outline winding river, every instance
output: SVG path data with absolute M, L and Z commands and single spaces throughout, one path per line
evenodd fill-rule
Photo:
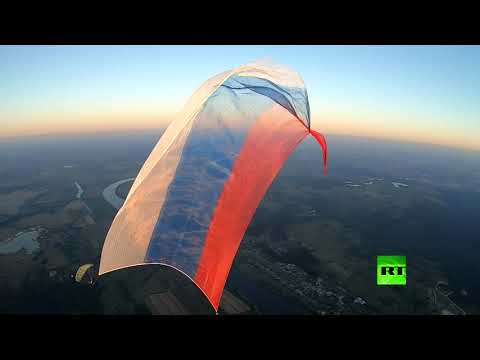
M 126 200 L 116 195 L 116 188 L 124 183 L 129 182 L 134 180 L 134 178 L 127 178 L 129 179 L 124 179 L 116 182 L 110 185 L 104 189 L 103 194 L 104 199 L 109 203 L 116 209 L 119 210 L 125 201 Z

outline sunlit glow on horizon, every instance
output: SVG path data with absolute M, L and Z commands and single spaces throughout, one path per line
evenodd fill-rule
M 312 127 L 326 134 L 335 134 L 443 145 L 480 151 L 480 46 L 460 47 L 365 47 L 359 46 L 327 47 L 285 46 L 269 47 L 241 46 L 229 47 L 227 52 L 223 46 L 160 46 L 90 47 L 86 46 L 28 47 L 0 46 L 0 139 L 39 135 L 83 134 L 153 130 L 165 128 L 201 83 L 215 74 L 257 58 L 269 57 L 298 71 L 305 80 L 312 108 Z
M 169 125 L 175 114 L 163 115 L 152 115 L 148 117 L 128 116 L 116 116 L 112 115 L 109 117 L 81 119 L 66 124 L 65 121 L 54 120 L 44 121 L 40 127 L 37 122 L 26 122 L 22 125 L 4 129 L 1 139 L 8 139 L 24 137 L 51 135 L 51 136 L 72 135 L 90 135 L 142 131 L 162 131 Z M 333 116 L 322 121 L 322 126 L 315 126 L 318 121 L 312 120 L 312 128 L 321 129 L 327 135 L 341 135 L 361 137 L 384 140 L 413 142 L 453 147 L 470 150 L 480 151 L 480 147 L 475 133 L 468 137 L 460 134 L 456 135 L 438 132 L 434 134 L 420 131 L 412 126 L 410 129 L 390 127 L 379 128 L 376 124 L 365 121 L 360 124 L 356 119 Z

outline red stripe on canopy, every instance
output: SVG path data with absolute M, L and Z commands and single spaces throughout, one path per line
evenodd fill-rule
M 269 187 L 286 160 L 296 147 L 309 133 L 307 128 L 299 121 L 279 105 L 275 105 L 271 110 L 264 113 L 251 128 L 243 146 L 235 161 L 232 173 L 224 185 L 223 191 L 217 203 L 213 218 L 209 228 L 195 278 L 196 284 L 204 290 L 213 306 L 218 309 L 224 286 L 236 253 L 246 230 L 257 208 Z
M 311 133 L 313 137 L 317 140 L 320 145 L 322 149 L 323 159 L 324 171 L 326 175 L 327 172 L 328 152 L 328 149 L 325 137 L 320 133 L 314 130 L 310 130 Z

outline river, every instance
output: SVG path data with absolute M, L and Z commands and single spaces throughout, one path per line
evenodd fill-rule
M 124 183 L 135 180 L 133 179 L 135 178 L 128 178 L 130 179 L 126 179 L 118 181 L 110 185 L 104 189 L 103 194 L 104 199 L 113 206 L 117 210 L 121 208 L 125 200 L 117 195 L 116 192 L 117 187 Z

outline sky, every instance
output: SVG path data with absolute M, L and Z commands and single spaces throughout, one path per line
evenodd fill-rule
M 91 133 L 164 128 L 198 87 L 211 76 L 253 60 L 266 59 L 289 66 L 299 72 L 305 82 L 310 102 L 313 128 L 326 134 L 340 134 L 439 144 L 469 149 L 480 150 L 480 46 L 172 46 L 111 46 L 0 46 L 0 138 L 42 134 Z

